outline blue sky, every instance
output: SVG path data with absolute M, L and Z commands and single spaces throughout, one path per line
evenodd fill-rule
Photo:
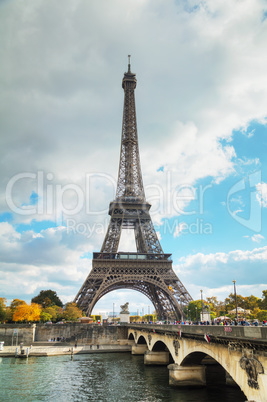
M 92 252 L 100 250 L 108 223 L 108 204 L 114 197 L 119 159 L 123 98 L 121 82 L 128 63 L 127 55 L 132 54 L 132 69 L 137 75 L 136 102 L 140 154 L 146 197 L 152 203 L 151 214 L 164 251 L 173 255 L 173 268 L 194 299 L 200 298 L 200 288 L 205 296 L 215 296 L 222 301 L 233 289 L 232 281 L 236 280 L 238 293 L 247 296 L 253 294 L 259 297 L 267 286 L 266 263 L 267 258 L 266 231 L 267 187 L 266 147 L 267 137 L 267 74 L 266 70 L 267 4 L 265 0 L 172 1 L 152 0 L 79 1 L 63 0 L 57 2 L 40 0 L 19 2 L 11 0 L 0 4 L 0 38 L 3 62 L 0 67 L 1 107 L 0 256 L 0 296 L 6 297 L 9 302 L 16 297 L 29 301 L 43 289 L 54 289 L 65 303 L 73 299 L 90 271 Z M 149 301 L 140 294 L 126 290 L 111 293 L 101 298 L 94 311 L 112 311 L 113 302 L 117 307 L 129 301 L 131 311 L 153 309 Z M 134 250 L 133 234 L 124 232 L 119 250 Z

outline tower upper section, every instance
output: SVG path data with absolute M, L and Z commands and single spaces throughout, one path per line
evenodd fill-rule
M 120 161 L 116 197 L 116 201 L 137 202 L 145 202 L 145 196 L 142 177 L 139 152 L 136 117 L 135 100 L 135 96 L 134 91 L 137 84 L 136 75 L 131 72 L 130 55 L 129 57 L 128 70 L 124 75 L 122 82 L 122 87 L 124 90 L 124 103 L 123 114 L 122 131 L 121 144 Z

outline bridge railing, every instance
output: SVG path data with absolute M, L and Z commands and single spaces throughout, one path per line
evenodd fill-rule
M 181 331 L 182 336 L 194 337 L 195 336 L 203 336 L 203 338 L 206 333 L 214 337 L 222 338 L 227 338 L 248 339 L 252 340 L 256 342 L 258 341 L 265 342 L 267 348 L 267 327 L 265 326 L 252 327 L 236 326 L 227 326 L 207 325 L 203 326 L 199 325 L 184 325 L 180 324 L 174 325 L 167 325 L 163 324 L 159 325 L 155 324 L 127 324 L 128 328 L 147 330 L 160 333 L 173 332 L 179 334 L 179 331 Z

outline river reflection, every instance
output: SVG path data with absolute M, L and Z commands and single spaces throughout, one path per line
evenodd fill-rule
M 126 353 L 75 355 L 72 361 L 69 356 L 45 357 L 31 357 L 27 359 L 3 358 L 0 362 L 0 401 L 100 401 L 107 402 L 128 401 L 151 402 L 163 401 L 196 402 L 202 401 L 231 402 L 245 401 L 244 394 L 238 389 L 225 386 L 211 386 L 200 389 L 181 389 L 173 388 L 168 385 L 168 369 L 163 366 L 143 366 L 143 356 L 136 356 Z

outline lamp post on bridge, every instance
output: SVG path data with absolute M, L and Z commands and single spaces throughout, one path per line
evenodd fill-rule
M 245 304 L 245 300 L 243 300 L 243 304 L 244 310 L 243 315 L 245 319 L 246 322 L 246 313 Z
M 203 290 L 200 290 L 201 294 L 201 310 L 202 314 L 201 321 L 205 321 L 203 319 Z
M 236 287 L 236 282 L 237 281 L 233 280 L 234 286 L 235 303 L 236 313 L 236 319 L 238 323 L 238 317 L 237 302 Z

